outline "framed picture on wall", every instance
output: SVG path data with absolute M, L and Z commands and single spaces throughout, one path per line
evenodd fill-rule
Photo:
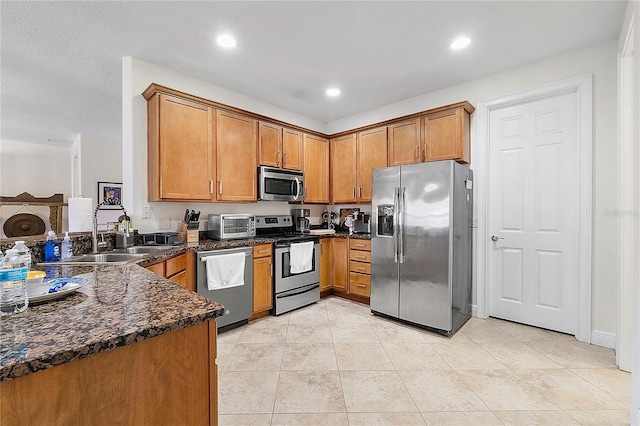
M 122 183 L 106 182 L 98 182 L 98 202 L 103 203 L 102 209 L 119 209 L 122 204 Z

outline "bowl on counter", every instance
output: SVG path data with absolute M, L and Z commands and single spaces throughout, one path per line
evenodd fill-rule
M 32 297 L 41 295 L 49 292 L 50 282 L 48 281 L 44 281 L 46 274 L 40 271 L 29 271 L 27 274 L 27 280 L 26 285 L 27 293 L 28 297 Z

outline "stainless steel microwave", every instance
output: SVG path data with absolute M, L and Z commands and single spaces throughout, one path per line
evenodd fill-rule
M 266 166 L 260 166 L 258 174 L 258 200 L 281 201 L 304 201 L 306 194 L 304 183 L 304 173 L 300 171 L 275 168 Z
M 251 238 L 256 236 L 255 219 L 255 215 L 247 214 L 209 214 L 208 219 L 208 234 L 209 238 L 220 240 L 237 239 Z

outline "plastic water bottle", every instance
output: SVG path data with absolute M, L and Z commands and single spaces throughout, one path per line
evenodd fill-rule
M 27 268 L 17 250 L 10 248 L 0 264 L 0 315 L 4 316 L 22 312 L 28 307 L 28 299 L 26 287 L 27 272 Z
M 65 236 L 61 244 L 61 259 L 66 259 L 73 256 L 73 247 L 72 243 L 68 234 L 68 232 L 65 232 Z
M 31 266 L 31 253 L 24 241 L 16 241 L 16 242 L 13 248 L 14 249 L 18 251 L 18 255 L 20 255 L 24 263 L 28 270 L 30 270 Z
M 58 262 L 60 259 L 60 248 L 58 244 L 58 240 L 56 236 L 54 231 L 49 231 L 48 234 L 45 245 L 45 262 Z

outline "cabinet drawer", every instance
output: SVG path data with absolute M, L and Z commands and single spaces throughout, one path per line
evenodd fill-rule
M 349 241 L 349 248 L 353 250 L 371 251 L 371 242 L 370 240 L 358 239 L 354 239 L 350 238 Z
M 262 245 L 257 245 L 253 247 L 254 260 L 256 258 L 266 257 L 272 255 L 272 245 L 270 244 L 264 244 Z
M 370 252 L 355 250 L 350 250 L 349 257 L 350 260 L 353 261 L 361 262 L 370 263 L 370 260 L 371 256 Z
M 360 262 L 350 261 L 350 271 L 362 274 L 370 274 L 371 267 L 370 263 L 366 263 Z
M 351 272 L 350 275 L 350 282 L 349 286 L 351 294 L 355 294 L 367 297 L 370 297 L 370 276 Z
M 178 273 L 187 269 L 187 254 L 183 254 L 166 260 L 165 273 L 165 277 L 170 277 Z
M 189 288 L 187 286 L 187 275 L 186 271 L 183 270 L 183 271 L 176 274 L 168 278 L 171 281 L 185 288 Z
M 145 268 L 154 273 L 162 277 L 165 277 L 165 263 L 166 262 L 163 261 L 147 266 Z

